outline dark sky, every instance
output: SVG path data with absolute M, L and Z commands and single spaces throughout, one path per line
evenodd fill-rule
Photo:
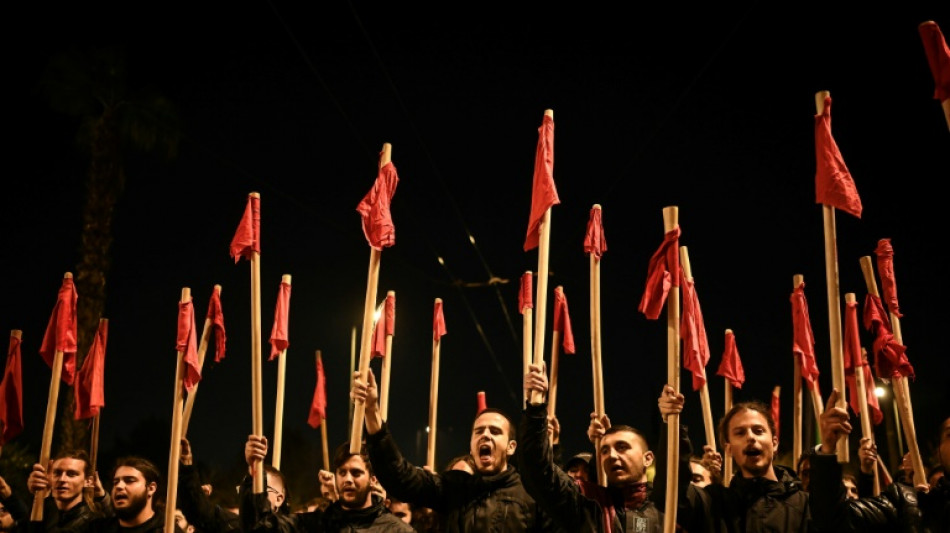
M 321 349 L 327 374 L 330 447 L 348 439 L 348 384 L 353 328 L 361 326 L 370 253 L 354 208 L 375 180 L 378 151 L 388 142 L 401 180 L 392 202 L 397 244 L 381 253 L 379 299 L 392 289 L 397 299 L 390 418 L 394 433 L 411 460 L 423 464 L 429 401 L 432 303 L 442 297 L 448 333 L 442 340 L 438 414 L 438 463 L 465 451 L 478 391 L 486 391 L 488 403 L 518 415 L 520 399 L 522 318 L 517 309 L 518 277 L 538 268 L 538 251 L 523 251 L 537 135 L 545 109 L 555 110 L 555 180 L 562 203 L 552 208 L 549 288 L 564 286 L 579 353 L 562 356 L 558 412 L 568 453 L 587 449 L 584 434 L 592 406 L 588 258 L 581 247 L 590 207 L 601 203 L 608 248 L 601 266 L 604 375 L 608 415 L 657 436 L 655 400 L 666 378 L 666 318 L 650 321 L 637 311 L 650 257 L 663 239 L 662 208 L 676 206 L 705 318 L 713 375 L 721 359 L 725 328 L 734 330 L 748 380 L 735 399 L 768 399 L 774 385 L 783 386 L 782 447 L 791 449 L 792 373 L 790 302 L 793 275 L 805 276 L 823 392 L 832 388 L 821 209 L 814 198 L 814 94 L 827 89 L 833 97 L 832 130 L 861 195 L 864 211 L 860 220 L 839 211 L 836 216 L 841 293 L 867 294 L 858 259 L 872 254 L 879 239 L 892 239 L 904 340 L 918 376 L 911 389 L 921 438 L 947 414 L 947 360 L 941 335 L 949 318 L 942 303 L 942 247 L 946 241 L 942 184 L 950 174 L 950 140 L 916 25 L 928 19 L 950 27 L 950 15 L 901 5 L 860 15 L 754 4 L 708 11 L 669 7 L 651 13 L 580 6 L 472 5 L 466 10 L 361 3 L 308 5 L 260 2 L 213 9 L 174 1 L 153 6 L 67 7 L 55 14 L 21 5 L 22 39 L 7 45 L 9 106 L 6 206 L 1 215 L 9 242 L 0 260 L 5 280 L 0 316 L 7 329 L 23 329 L 25 441 L 40 445 L 50 373 L 37 353 L 63 274 L 76 268 L 86 158 L 75 142 L 78 121 L 51 110 L 36 85 L 50 56 L 74 47 L 121 45 L 127 54 L 127 91 L 156 90 L 180 110 L 182 142 L 176 161 L 130 158 L 127 187 L 118 207 L 106 315 L 110 322 L 100 448 L 113 451 L 137 431 L 169 424 L 173 396 L 177 303 L 183 286 L 191 288 L 198 316 L 203 318 L 213 284 L 221 284 L 228 343 L 225 361 L 204 371 L 189 435 L 198 456 L 224 461 L 239 455 L 250 429 L 250 266 L 231 260 L 227 249 L 250 191 L 262 194 L 262 335 L 266 352 L 281 275 L 293 275 L 284 434 L 294 433 L 318 450 L 321 434 L 305 424 L 314 384 L 314 352 Z M 277 364 L 264 362 L 264 433 L 273 433 Z M 703 441 L 700 403 L 684 373 L 688 422 L 695 442 Z M 723 380 L 710 378 L 714 417 L 722 416 Z M 486 286 L 493 275 L 506 283 Z

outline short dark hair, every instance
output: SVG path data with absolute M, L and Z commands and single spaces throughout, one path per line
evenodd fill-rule
M 629 432 L 635 434 L 640 439 L 645 451 L 650 450 L 649 442 L 645 434 L 641 431 L 631 426 L 623 424 L 619 424 L 617 425 L 613 425 L 604 432 L 604 436 L 620 432 Z
M 473 420 L 472 427 L 474 430 L 474 422 L 480 417 L 486 414 L 494 413 L 503 417 L 506 421 L 508 425 L 508 434 L 509 440 L 515 440 L 514 432 L 515 426 L 510 416 L 506 412 L 499 408 L 487 408 L 480 411 Z
M 365 442 L 361 443 L 360 448 L 358 453 L 352 453 L 350 450 L 350 441 L 346 441 L 335 449 L 331 465 L 334 472 L 350 459 L 352 456 L 360 456 L 366 466 L 369 476 L 375 476 L 373 469 L 367 450 Z
M 60 459 L 69 458 L 83 461 L 85 466 L 83 470 L 85 478 L 93 475 L 92 466 L 87 452 L 82 449 L 70 449 L 61 451 L 52 459 L 54 462 Z
M 473 458 L 470 453 L 465 453 L 465 454 L 457 456 L 451 459 L 446 465 L 444 471 L 450 471 L 454 465 L 460 462 L 466 462 L 474 472 L 476 470 L 475 466 L 475 462 Z
M 766 419 L 768 427 L 773 437 L 776 435 L 776 426 L 771 414 L 771 408 L 760 401 L 752 400 L 735 404 L 726 414 L 721 420 L 719 428 L 720 437 L 724 443 L 729 442 L 729 424 L 734 416 L 741 411 L 746 410 L 754 411 L 760 414 Z
M 146 458 L 137 456 L 127 456 L 117 459 L 111 476 L 114 480 L 117 470 L 121 467 L 131 467 L 141 472 L 145 480 L 146 484 L 155 483 L 160 486 L 161 484 L 161 474 L 155 465 Z

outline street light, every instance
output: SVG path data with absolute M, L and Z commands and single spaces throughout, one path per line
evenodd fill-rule
M 874 395 L 878 398 L 883 398 L 885 395 L 885 390 L 883 387 L 877 386 L 874 389 Z

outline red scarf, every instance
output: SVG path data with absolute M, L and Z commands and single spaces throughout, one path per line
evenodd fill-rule
M 637 482 L 623 487 L 622 492 L 624 500 L 624 509 L 637 510 L 645 503 L 647 496 L 647 484 L 642 482 Z

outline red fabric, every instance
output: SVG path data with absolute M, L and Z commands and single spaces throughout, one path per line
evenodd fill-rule
M 105 406 L 104 395 L 104 365 L 108 333 L 108 321 L 100 321 L 99 326 L 88 353 L 78 373 L 74 389 L 75 398 L 75 412 L 74 416 L 76 420 L 91 418 L 99 414 L 101 407 Z
M 922 40 L 929 66 L 935 82 L 934 99 L 941 101 L 950 98 L 950 49 L 938 25 L 933 21 L 928 21 L 919 25 L 918 29 Z
M 0 386 L 0 430 L 0 446 L 3 446 L 22 433 L 24 427 L 23 423 L 22 402 L 22 370 L 21 339 L 11 334 L 11 339 L 5 364 L 5 371 Z
M 677 225 L 673 230 L 665 234 L 663 242 L 650 259 L 648 270 L 648 277 L 646 287 L 641 299 L 638 310 L 643 313 L 650 319 L 657 319 L 667 298 L 670 287 L 679 285 L 679 250 L 678 241 L 681 231 Z
M 816 203 L 828 205 L 861 219 L 862 204 L 852 177 L 845 163 L 831 132 L 831 99 L 829 95 L 825 99 L 825 103 L 822 113 L 815 115 L 816 187 Z
M 875 250 L 877 267 L 881 281 L 881 291 L 882 299 L 886 304 L 888 310 L 894 315 L 898 317 L 903 317 L 900 311 L 898 302 L 893 262 L 894 251 L 889 239 L 880 239 Z
M 371 353 L 371 357 L 385 357 L 386 345 L 386 337 L 394 334 L 395 295 L 387 295 L 383 305 L 383 309 L 380 310 L 379 317 L 374 325 L 373 341 Z
M 810 391 L 817 386 L 819 373 L 814 350 L 815 341 L 811 325 L 807 302 L 804 292 L 805 283 L 803 281 L 792 293 L 790 298 L 792 310 L 793 334 L 792 353 L 800 355 L 801 375 Z
M 539 128 L 539 136 L 536 151 L 533 179 L 531 209 L 524 247 L 524 251 L 528 251 L 539 246 L 539 228 L 545 213 L 551 206 L 561 204 L 553 178 L 554 156 L 554 125 L 553 118 L 548 115 L 544 115 L 542 124 Z
M 291 292 L 291 285 L 282 280 L 276 304 L 274 322 L 270 337 L 270 342 L 272 346 L 270 355 L 268 361 L 273 360 L 289 347 L 289 307 Z
M 216 288 L 212 292 L 207 313 L 206 318 L 211 320 L 212 329 L 215 339 L 215 355 L 214 362 L 217 363 L 224 359 L 226 348 L 226 336 L 223 313 L 220 298 L 220 291 Z
M 879 297 L 868 294 L 864 306 L 863 321 L 865 329 L 874 333 L 875 337 L 872 347 L 875 361 L 875 372 L 880 378 L 887 379 L 900 376 L 914 376 L 914 370 L 906 356 L 906 347 L 897 342 L 892 332 L 887 313 Z
M 260 198 L 250 194 L 243 215 L 230 244 L 230 254 L 234 259 L 236 264 L 242 257 L 250 261 L 255 253 L 260 254 L 261 250 L 260 243 Z
M 854 370 L 860 368 L 864 375 L 865 388 L 864 392 L 873 422 L 877 426 L 883 419 L 883 415 L 878 404 L 877 398 L 874 394 L 874 382 L 869 369 L 864 360 L 862 354 L 858 316 L 858 303 L 846 303 L 844 330 L 844 367 L 849 397 L 850 406 L 855 414 L 860 415 L 859 395 L 862 392 L 857 390 L 857 382 Z
M 372 248 L 379 250 L 395 244 L 395 229 L 391 214 L 391 201 L 397 187 L 399 180 L 396 169 L 391 161 L 379 169 L 374 185 L 357 206 L 356 210 L 361 214 L 363 232 L 368 242 Z
M 683 306 L 681 319 L 680 334 L 683 341 L 683 366 L 692 373 L 692 385 L 694 391 L 699 391 L 706 382 L 706 376 L 705 367 L 710 358 L 708 344 L 708 339 L 705 328 L 704 321 L 693 278 L 687 279 L 681 269 L 681 281 Z
M 477 394 L 477 411 L 476 416 L 486 409 L 487 409 L 487 403 L 486 396 L 484 391 L 479 391 Z
M 744 370 L 739 355 L 734 335 L 732 332 L 727 332 L 725 336 L 725 347 L 721 362 L 716 375 L 726 378 L 734 388 L 741 388 L 745 380 Z
M 562 287 L 558 286 L 554 292 L 554 307 L 553 330 L 561 333 L 562 342 L 562 346 L 564 353 L 575 354 L 575 347 L 567 300 Z
M 435 302 L 434 308 L 433 329 L 433 340 L 439 341 L 441 337 L 447 333 L 443 313 L 443 302 L 440 300 Z
M 78 297 L 72 277 L 64 277 L 58 293 L 57 301 L 51 316 L 39 351 L 46 364 L 52 368 L 56 351 L 63 351 L 62 376 L 62 381 L 68 385 L 73 385 L 75 378 L 76 365 L 75 358 L 77 350 L 77 316 L 76 312 Z
M 519 293 L 519 312 L 524 315 L 525 309 L 533 309 L 533 277 L 531 272 L 527 272 L 521 276 L 521 283 Z
M 772 394 L 770 407 L 772 419 L 773 419 L 775 427 L 775 437 L 777 440 L 780 436 L 780 388 L 775 387 Z
M 312 400 L 308 417 L 308 424 L 315 429 L 320 426 L 323 421 L 326 417 L 326 408 L 327 404 L 326 399 L 325 382 L 325 378 L 322 359 L 317 358 L 316 365 L 316 384 L 314 394 Z
M 182 353 L 182 360 L 185 369 L 183 380 L 186 390 L 190 392 L 199 382 L 201 378 L 201 368 L 198 361 L 197 348 L 197 339 L 193 306 L 193 298 L 185 302 L 179 302 L 178 326 L 177 330 L 176 349 Z
M 594 254 L 598 260 L 600 259 L 607 248 L 602 222 L 602 209 L 598 208 L 591 208 L 584 241 L 584 252 L 590 254 Z

